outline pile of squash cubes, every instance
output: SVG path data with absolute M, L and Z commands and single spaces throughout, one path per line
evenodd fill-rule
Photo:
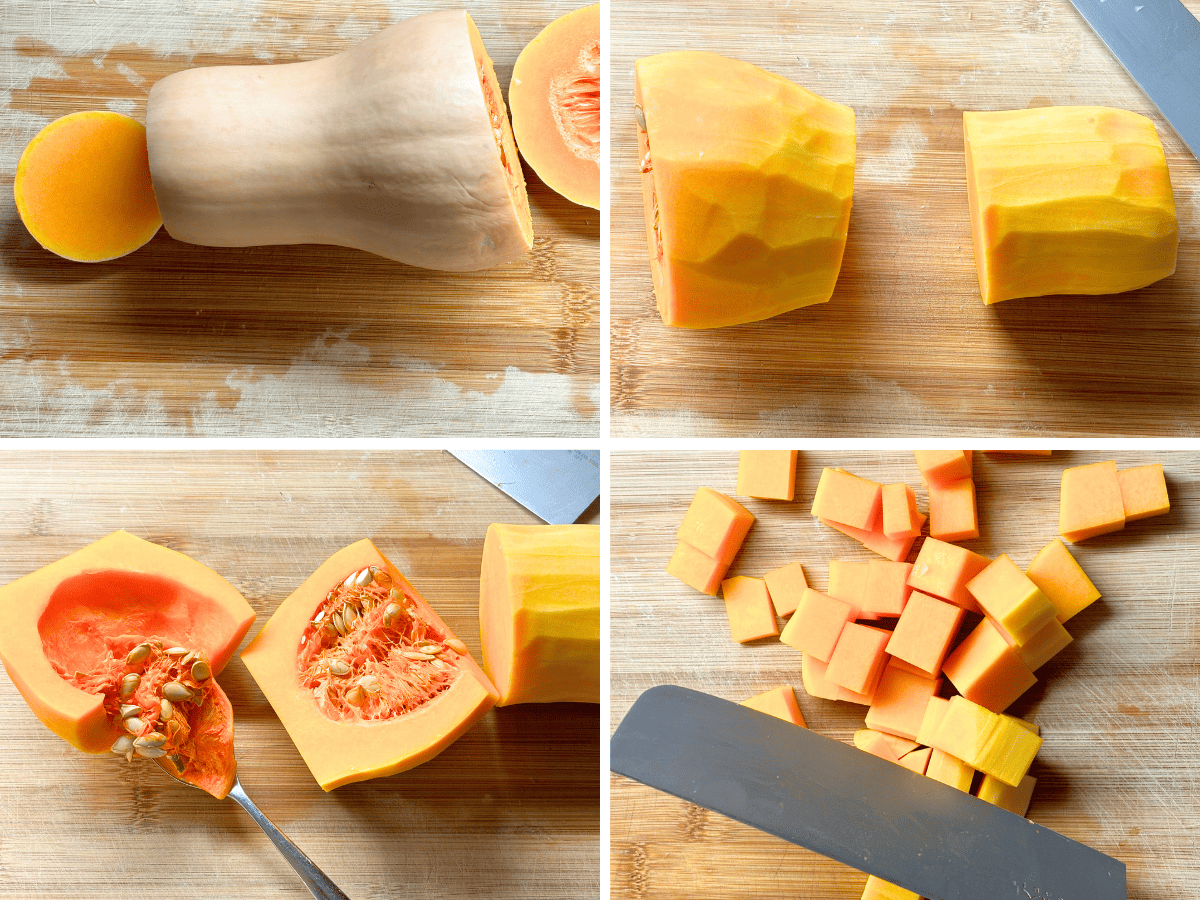
M 1036 779 L 1027 773 L 1042 742 L 1038 726 L 1003 712 L 1037 680 L 1034 672 L 1073 640 L 1064 624 L 1101 595 L 1060 539 L 1042 549 L 1024 573 L 1006 554 L 992 560 L 954 543 L 979 537 L 971 451 L 914 451 L 929 498 L 928 535 L 913 562 L 905 562 L 925 523 L 912 488 L 905 483 L 882 485 L 837 468 L 823 469 L 811 510 L 823 524 L 853 537 L 880 557 L 866 561 L 830 560 L 827 594 L 809 588 L 799 561 L 757 577 L 724 578 L 755 518 L 743 506 L 717 491 L 701 487 L 685 516 L 667 571 L 705 594 L 723 593 L 733 640 L 743 643 L 777 635 L 802 653 L 802 685 L 811 696 L 866 705 L 865 727 L 853 736 L 859 748 L 969 793 L 979 771 L 977 797 L 1023 816 L 1027 812 Z M 1071 543 L 1124 527 L 1126 522 L 1167 512 L 1170 506 L 1161 464 L 1119 471 L 1112 461 L 1064 469 L 1060 497 L 1060 534 Z M 764 499 L 793 500 L 797 451 L 753 450 L 741 452 L 737 494 Z M 742 704 L 805 726 L 792 688 L 786 685 L 745 700 Z M 915 900 L 915 894 L 871 876 L 862 900 Z M 982 614 L 982 619 L 955 645 L 967 613 Z M 788 620 L 780 634 L 775 615 Z

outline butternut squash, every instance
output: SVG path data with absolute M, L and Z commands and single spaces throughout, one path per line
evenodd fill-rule
M 483 666 L 500 695 L 497 706 L 565 701 L 600 703 L 600 527 L 595 525 L 529 526 L 491 524 L 485 538 L 480 581 L 480 620 Z
M 313 243 L 349 246 L 424 268 L 458 271 L 485 269 L 519 257 L 531 247 L 533 232 L 523 178 L 501 91 L 476 26 L 464 11 L 442 11 L 406 19 L 339 54 L 319 60 L 275 66 L 234 66 L 186 70 L 161 79 L 150 91 L 146 116 L 150 169 L 165 228 L 176 240 L 221 247 Z
M 783 78 L 749 64 L 707 52 L 687 51 L 662 54 L 637 61 L 635 76 L 635 97 L 645 216 L 652 279 L 660 315 L 667 326 L 711 328 L 755 321 L 830 299 L 839 273 L 848 231 L 855 163 L 855 127 L 853 110 L 824 99 Z
M 1175 270 L 1179 233 L 1167 162 L 1153 123 L 1148 118 L 1124 110 L 1095 107 L 1053 107 L 1012 111 L 964 113 L 968 201 L 979 283 L 984 303 L 1051 294 L 1109 294 L 1140 288 L 1169 275 Z

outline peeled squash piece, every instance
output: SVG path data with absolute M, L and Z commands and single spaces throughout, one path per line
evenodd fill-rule
M 198 68 L 175 73 L 156 83 L 149 94 L 146 116 L 150 169 L 165 228 L 178 241 L 222 247 L 314 243 L 352 247 L 425 268 L 454 271 L 480 270 L 512 260 L 530 250 L 533 233 L 523 177 L 503 98 L 491 62 L 470 16 L 461 10 L 435 12 L 403 20 L 342 53 L 327 58 L 292 64 Z
M 500 694 L 497 707 L 519 703 L 575 702 L 600 703 L 600 527 L 595 525 L 529 526 L 491 524 L 486 535 L 481 569 L 480 614 L 483 667 Z
M 594 4 L 558 17 L 524 48 L 515 63 L 508 96 L 515 138 L 522 156 L 547 186 L 574 203 L 597 209 L 600 204 L 600 4 Z
M 1109 294 L 1143 287 L 1174 273 L 1179 236 L 1175 206 L 1165 154 L 1152 121 L 1133 112 L 1100 107 L 1051 107 L 1013 111 L 964 113 L 967 179 L 971 224 L 980 289 L 985 305 L 1013 298 L 1060 294 Z
M 830 299 L 838 276 L 846 242 L 852 200 L 855 154 L 855 120 L 853 110 L 822 98 L 785 79 L 746 63 L 702 51 L 681 51 L 644 58 L 635 65 L 635 97 L 644 204 L 651 270 L 659 313 L 667 326 L 711 328 L 756 321 Z

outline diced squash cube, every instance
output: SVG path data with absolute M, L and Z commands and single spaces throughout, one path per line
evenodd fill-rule
M 929 699 L 915 739 L 920 743 L 930 745 L 949 707 L 949 699 L 935 696 Z
M 829 561 L 829 581 L 827 594 L 848 603 L 857 609 L 856 618 L 861 611 L 865 595 L 868 573 L 868 562 L 835 559 Z
M 889 661 L 889 665 L 895 665 L 898 669 L 926 677 L 932 677 L 933 674 L 894 656 Z
M 930 745 L 976 766 L 999 719 L 999 715 L 961 696 L 951 697 L 936 728 L 930 738 Z
M 803 592 L 801 600 L 795 612 L 785 626 L 781 635 L 781 641 L 797 648 L 823 662 L 828 662 L 847 622 L 852 621 L 857 611 L 849 604 L 808 588 Z
M 912 589 L 907 583 L 913 564 L 880 559 L 868 561 L 865 587 L 860 614 L 860 618 L 873 619 L 888 617 L 897 617 L 902 614 Z
M 857 694 L 839 686 L 828 680 L 826 676 L 827 664 L 806 653 L 802 655 L 802 676 L 804 688 L 810 696 L 831 700 L 849 702 L 869 706 L 872 701 L 870 696 Z
M 821 517 L 822 523 L 851 537 L 863 544 L 866 548 L 890 560 L 899 561 L 907 558 L 916 537 L 893 539 L 885 538 L 881 532 L 863 530 L 829 520 Z
M 934 748 L 928 747 L 921 747 L 902 756 L 899 764 L 919 774 L 925 775 L 932 752 Z
M 911 487 L 905 483 L 895 483 L 882 487 L 882 532 L 885 538 L 900 539 L 918 536 L 927 518 L 918 511 L 915 493 Z
M 869 729 L 861 729 L 856 731 L 853 738 L 855 746 L 864 751 L 898 764 L 900 757 L 891 744 L 885 740 L 882 733 Z
M 1001 712 L 1037 681 L 1036 677 L 1022 661 L 988 619 L 984 619 L 946 659 L 942 671 L 947 678 L 963 696 L 997 713 Z
M 872 531 L 881 523 L 882 484 L 858 477 L 841 469 L 824 468 L 818 484 L 811 510 L 812 515 L 855 528 Z
M 945 541 L 959 541 L 979 537 L 975 484 L 973 479 L 966 478 L 951 482 L 938 482 L 932 481 L 928 483 L 930 536 Z
M 802 727 L 807 727 L 796 699 L 793 688 L 785 685 L 770 690 L 741 701 L 740 705 L 746 706 L 795 724 Z
M 874 694 L 872 703 L 866 715 L 866 724 L 869 728 L 899 736 L 915 741 L 930 698 L 936 695 L 941 681 L 905 671 L 889 664 L 884 670 Z
M 1002 554 L 967 584 L 968 591 L 976 600 L 981 610 L 1019 645 L 1026 643 L 1056 616 L 1056 608 L 1034 583 L 1012 561 L 1006 554 Z
M 1012 787 L 1018 786 L 1028 771 L 1044 740 L 1040 736 L 1018 724 L 1012 717 L 1000 716 L 988 738 L 980 755 L 971 762 L 976 768 Z
M 965 762 L 935 747 L 931 753 L 925 773 L 926 776 L 964 792 L 969 792 L 974 775 L 976 771 Z
M 742 576 L 737 576 L 721 582 L 732 637 L 736 642 L 743 643 L 779 634 L 772 606 L 765 581 L 761 579 Z
M 891 633 L 882 629 L 853 622 L 847 622 L 830 657 L 826 675 L 829 680 L 852 692 L 867 695 L 873 695 L 881 677 L 887 660 L 885 648 Z
M 1073 543 L 1102 534 L 1122 529 L 1125 524 L 1124 508 L 1116 464 L 1113 460 L 1064 469 L 1060 489 L 1060 514 L 1059 531 L 1062 536 Z
M 677 533 L 678 540 L 688 543 L 706 555 L 729 565 L 736 555 L 755 517 L 738 503 L 721 493 L 706 487 L 701 487 L 696 494 Z
M 913 591 L 898 621 L 888 644 L 887 652 L 894 657 L 910 664 L 930 678 L 939 674 L 951 644 L 960 627 L 966 611 L 960 607 L 918 591 Z
M 920 900 L 919 895 L 913 892 L 890 883 L 874 876 L 868 876 L 864 889 L 861 900 Z
M 1040 551 L 1028 568 L 1026 574 L 1043 592 L 1055 606 L 1058 619 L 1062 624 L 1102 596 L 1063 543 L 1056 539 Z
M 1032 793 L 1036 784 L 1036 778 L 1027 774 L 1017 787 L 1013 787 L 990 775 L 984 775 L 977 792 L 979 798 L 1021 816 L 1026 816 L 1031 801 Z
M 1170 505 L 1162 464 L 1154 464 L 1117 471 L 1125 522 L 1168 513 Z
M 1023 663 L 1033 672 L 1037 670 L 1072 642 L 1072 636 L 1056 618 L 1052 618 L 1043 628 L 1023 645 L 1014 648 Z
M 764 499 L 793 500 L 798 452 L 794 450 L 744 450 L 740 451 L 737 490 L 738 495 Z
M 785 618 L 793 614 L 807 585 L 802 566 L 798 561 L 767 573 L 764 577 L 772 603 L 778 616 Z
M 970 611 L 978 611 L 978 607 L 966 588 L 967 583 L 986 567 L 991 562 L 988 558 L 964 548 L 933 538 L 927 538 L 923 544 L 914 563 L 909 583 L 914 589 L 946 600 Z
M 706 555 L 691 545 L 684 542 L 679 542 L 666 568 L 667 572 L 697 590 L 715 597 L 728 570 L 728 565 Z
M 914 455 L 919 469 L 924 479 L 931 483 L 947 483 L 972 477 L 972 450 L 915 450 Z

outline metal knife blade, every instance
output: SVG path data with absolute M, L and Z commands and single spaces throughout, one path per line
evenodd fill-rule
M 693 690 L 671 685 L 650 688 L 638 698 L 610 739 L 610 766 L 615 772 L 786 839 L 934 900 L 1126 900 L 1126 865 L 1091 848 L 974 797 L 853 747 L 749 708 Z
M 1071 0 L 1073 5 L 1162 113 L 1194 155 L 1200 156 L 1200 24 L 1179 0 Z
M 572 524 L 581 516 L 600 494 L 600 455 L 598 450 L 485 450 L 451 450 L 451 454 L 545 521 L 551 524 Z

